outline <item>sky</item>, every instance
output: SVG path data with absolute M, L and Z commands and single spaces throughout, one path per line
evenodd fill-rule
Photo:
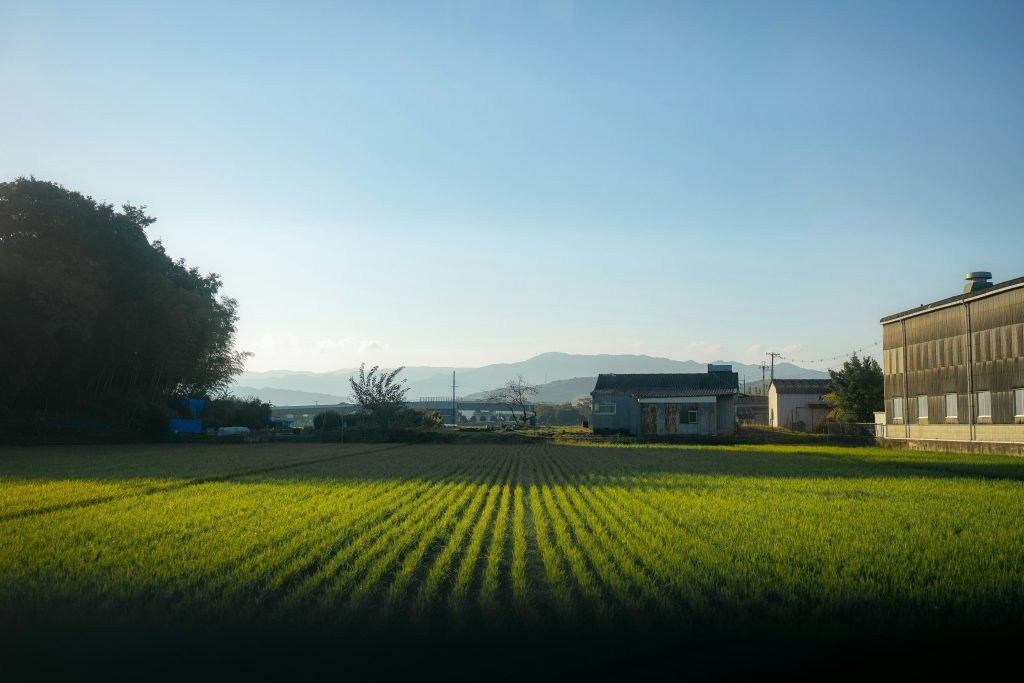
M 997 282 L 1024 275 L 1024 41 L 1020 40 L 1024 4 L 1017 2 L 574 2 L 570 0 L 362 2 L 0 2 L 0 182 L 31 174 L 116 205 L 142 203 L 157 221 L 148 231 L 175 257 L 223 277 L 223 294 L 239 300 L 238 348 L 254 352 L 247 369 L 333 370 L 367 364 L 469 366 L 521 360 L 541 352 L 648 354 L 683 360 L 760 362 L 768 349 L 820 370 L 854 349 L 878 347 L 881 316 L 960 293 L 965 271 L 991 270 Z

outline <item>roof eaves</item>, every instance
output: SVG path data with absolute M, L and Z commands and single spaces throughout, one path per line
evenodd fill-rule
M 904 318 L 911 317 L 964 302 L 982 298 L 1024 285 L 1024 277 L 1020 277 L 1005 282 L 999 283 L 978 291 L 965 294 L 960 294 L 900 312 L 886 316 L 880 319 L 880 323 L 884 324 Z

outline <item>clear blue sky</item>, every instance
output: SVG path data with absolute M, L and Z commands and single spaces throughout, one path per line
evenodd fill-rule
M 0 179 L 32 174 L 109 202 L 146 204 L 159 221 L 149 230 L 173 255 L 224 277 L 224 292 L 240 300 L 239 347 L 257 352 L 249 367 L 324 370 L 367 363 L 470 366 L 521 359 L 538 352 L 643 353 L 680 359 L 760 361 L 766 348 L 787 350 L 794 359 L 830 356 L 878 341 L 880 316 L 959 292 L 964 270 L 989 269 L 997 281 L 1024 275 L 1024 4 L 1017 2 L 743 3 L 465 2 L 265 3 L 1 2 L 0 10 Z

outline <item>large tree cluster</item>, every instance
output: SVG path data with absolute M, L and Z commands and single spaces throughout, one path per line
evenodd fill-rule
M 129 424 L 145 406 L 159 406 L 178 396 L 208 396 L 225 390 L 232 376 L 242 370 L 245 355 L 234 350 L 237 301 L 219 295 L 221 281 L 216 274 L 204 274 L 169 256 L 160 242 L 149 242 L 145 229 L 155 221 L 142 208 L 126 204 L 120 210 L 52 183 L 23 178 L 0 185 L 0 407 L 15 411 L 32 411 L 50 415 L 98 415 Z
M 873 422 L 873 411 L 882 410 L 884 405 L 883 392 L 884 382 L 882 369 L 872 357 L 867 356 L 862 359 L 855 352 L 839 370 L 829 370 L 832 390 L 827 398 L 834 404 L 829 417 L 840 421 L 853 422 Z

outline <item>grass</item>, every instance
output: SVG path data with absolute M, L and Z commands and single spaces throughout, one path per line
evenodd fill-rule
M 716 673 L 820 663 L 824 653 L 883 652 L 893 644 L 998 643 L 1024 634 L 1024 460 L 1000 456 L 932 454 L 825 446 L 572 445 L 568 433 L 563 444 L 372 445 L 298 444 L 10 449 L 0 451 L 0 626 L 5 658 L 78 671 L 82 641 L 106 665 L 180 662 L 183 650 L 198 662 L 249 661 L 257 674 L 298 663 L 380 672 L 411 663 L 389 655 L 394 647 L 418 649 L 420 657 L 470 677 L 475 663 L 516 652 L 514 671 L 614 671 L 616 667 L 661 666 Z

